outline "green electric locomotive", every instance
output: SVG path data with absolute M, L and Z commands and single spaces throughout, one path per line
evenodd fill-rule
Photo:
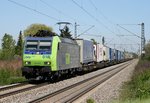
M 81 67 L 80 62 L 79 52 L 80 48 L 76 41 L 70 39 L 58 37 L 59 36 L 53 36 L 51 37 L 27 37 L 25 40 L 23 55 L 23 61 L 22 74 L 28 79 L 33 79 L 35 80 L 52 78 L 56 75 L 58 76 L 63 73 L 68 73 L 80 68 Z

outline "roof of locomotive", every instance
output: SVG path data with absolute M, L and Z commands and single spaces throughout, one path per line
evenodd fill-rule
M 74 40 L 69 38 L 64 38 L 60 37 L 60 39 L 62 43 L 67 43 L 76 44 L 78 43 Z
M 52 40 L 52 37 L 26 37 L 26 40 Z
M 29 40 L 52 40 L 54 38 L 52 37 L 26 37 L 26 41 Z M 68 43 L 73 44 L 77 44 L 77 42 L 76 41 L 72 39 L 59 37 L 62 43 Z

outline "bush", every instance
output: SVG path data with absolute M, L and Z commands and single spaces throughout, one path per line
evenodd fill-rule
M 7 69 L 2 68 L 4 69 L 0 69 L 0 85 L 12 84 L 13 83 L 24 81 L 25 79 L 26 78 L 22 77 L 21 73 L 21 69 L 15 69 L 17 70 L 9 69 L 5 68 Z

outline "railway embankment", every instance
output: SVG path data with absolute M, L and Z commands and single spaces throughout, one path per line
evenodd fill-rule
M 125 103 L 127 102 L 138 103 L 149 103 L 150 101 L 150 61 L 146 58 L 142 59 L 140 59 L 133 72 L 133 74 L 130 81 L 126 82 L 122 87 L 122 88 L 120 96 L 120 101 L 125 101 Z
M 131 103 L 150 103 L 150 43 L 147 43 L 145 46 L 145 53 L 139 61 L 135 68 L 132 76 L 130 81 L 126 82 L 122 87 L 122 89 L 120 93 L 120 98 L 121 102 L 126 103 L 130 102 Z

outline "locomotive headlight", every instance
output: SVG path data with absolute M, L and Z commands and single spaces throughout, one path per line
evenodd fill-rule
M 50 65 L 50 62 L 44 62 L 45 65 Z
M 51 62 L 47 62 L 48 66 L 50 63 Z
M 32 63 L 28 61 L 27 61 L 24 63 L 27 65 Z

